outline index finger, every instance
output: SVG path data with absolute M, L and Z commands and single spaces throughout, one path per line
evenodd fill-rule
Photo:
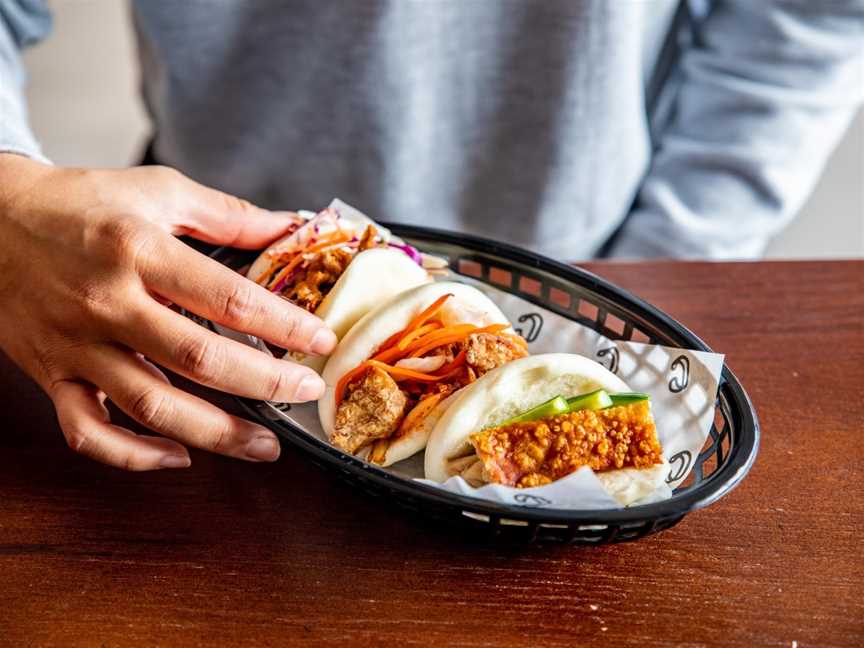
M 140 269 L 143 280 L 149 289 L 194 313 L 238 331 L 254 335 L 286 349 L 321 355 L 328 354 L 336 344 L 336 336 L 320 319 L 231 270 L 218 262 L 193 250 L 172 237 L 161 249 L 159 257 Z
M 141 353 L 150 360 L 200 384 L 243 397 L 282 402 L 299 402 L 319 399 L 324 390 L 324 383 L 312 369 L 289 361 L 280 360 L 235 340 L 222 336 L 195 323 L 178 313 L 151 300 L 129 311 L 127 325 L 117 330 L 117 341 Z

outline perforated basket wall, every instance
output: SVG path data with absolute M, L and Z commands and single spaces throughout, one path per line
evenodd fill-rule
M 757 417 L 742 386 L 728 368 L 724 366 L 709 439 L 697 457 L 670 457 L 672 470 L 686 471 L 691 462 L 694 468 L 669 501 L 609 511 L 573 511 L 499 504 L 449 493 L 405 479 L 344 454 L 279 418 L 270 403 L 239 399 L 249 413 L 309 455 L 312 460 L 365 493 L 437 525 L 457 526 L 467 532 L 514 542 L 557 541 L 597 544 L 634 540 L 675 525 L 690 511 L 707 506 L 731 490 L 746 475 L 758 452 L 759 432 Z M 483 281 L 593 329 L 609 338 L 661 344 L 666 346 L 711 351 L 699 338 L 664 313 L 594 275 L 502 243 L 425 228 L 388 224 L 393 232 L 421 250 L 448 259 L 452 272 Z M 221 248 L 213 256 L 236 269 L 250 262 L 255 255 Z M 524 326 L 523 335 L 529 335 L 534 323 L 528 320 L 514 324 Z M 686 384 L 688 368 L 682 364 L 679 377 L 672 378 Z M 205 326 L 212 324 L 190 315 Z

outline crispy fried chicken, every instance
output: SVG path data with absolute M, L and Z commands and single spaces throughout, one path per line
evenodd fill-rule
M 282 291 L 282 296 L 288 299 L 309 312 L 315 312 L 320 305 L 326 295 L 342 274 L 353 259 L 353 255 L 350 251 L 340 248 L 323 251 L 313 259 L 306 268 L 299 272 L 293 282 Z
M 508 336 L 488 333 L 480 333 L 469 336 L 466 347 L 466 362 L 479 376 L 512 360 L 527 356 L 527 350 Z
M 331 441 L 335 446 L 351 454 L 375 440 L 389 437 L 397 430 L 403 416 L 408 399 L 390 375 L 380 369 L 373 367 L 354 385 L 350 387 L 348 396 L 340 405 L 337 411 L 334 429 Z

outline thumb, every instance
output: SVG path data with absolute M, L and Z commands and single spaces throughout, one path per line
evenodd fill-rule
M 199 184 L 187 178 L 183 179 L 189 184 L 185 191 L 188 202 L 181 221 L 174 228 L 173 234 L 185 234 L 207 243 L 247 249 L 253 249 L 263 247 L 305 221 L 300 215 L 290 211 L 271 211 L 260 208 L 243 199 Z

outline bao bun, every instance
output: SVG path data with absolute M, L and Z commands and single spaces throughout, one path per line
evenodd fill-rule
M 396 248 L 375 247 L 361 252 L 356 255 L 327 294 L 314 313 L 341 339 L 356 322 L 370 310 L 399 293 L 432 280 L 428 272 L 401 250 Z M 255 281 L 267 270 L 271 262 L 269 252 L 291 246 L 292 239 L 297 236 L 296 232 L 274 243 L 258 257 L 247 272 L 247 277 Z M 375 224 L 364 216 L 364 221 L 340 219 L 340 227 L 362 233 L 367 224 Z M 327 358 L 309 357 L 294 357 L 320 373 Z M 380 235 L 387 241 L 390 237 L 389 231 L 377 227 Z
M 411 320 L 441 296 L 450 293 L 454 294 L 440 310 L 440 317 L 446 323 L 465 323 L 486 326 L 498 323 L 509 324 L 508 320 L 494 303 L 476 288 L 456 282 L 438 282 L 416 287 L 400 294 L 364 316 L 345 335 L 329 359 L 322 374 L 326 387 L 325 395 L 319 400 L 319 416 L 322 427 L 328 438 L 332 437 L 335 420 L 335 387 L 342 376 L 372 356 L 386 339 L 405 328 Z M 414 431 L 391 443 L 383 465 L 390 465 L 422 450 L 434 424 L 460 391 L 437 405 Z
M 516 360 L 486 374 L 457 393 L 457 397 L 432 431 L 425 453 L 425 477 L 441 484 L 451 476 L 448 470 L 448 460 L 466 453 L 471 447 L 468 439 L 471 434 L 504 421 L 556 396 L 571 397 L 601 388 L 611 393 L 628 392 L 629 388 L 622 380 L 598 363 L 580 355 L 559 353 L 532 356 Z M 623 469 L 595 473 L 607 491 L 621 503 L 627 505 L 653 491 L 665 475 L 666 468 L 662 465 L 646 469 Z

